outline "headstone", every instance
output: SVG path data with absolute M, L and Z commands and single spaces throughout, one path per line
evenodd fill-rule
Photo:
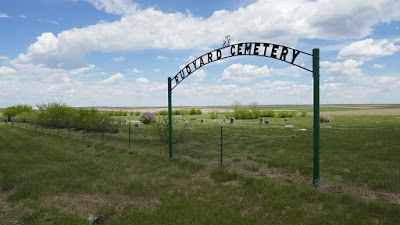
M 226 123 L 226 119 L 223 119 L 223 123 Z
M 266 120 L 265 123 L 266 124 L 270 124 L 270 121 Z
M 99 219 L 97 216 L 93 215 L 89 215 L 88 217 L 88 221 L 91 223 L 96 223 L 100 220 Z
M 204 119 L 201 119 L 200 122 L 203 123 L 204 123 Z
M 136 122 L 134 126 L 137 128 L 139 127 L 139 124 L 137 123 Z
M 260 124 L 264 124 L 264 117 L 260 117 Z
M 231 117 L 230 120 L 230 124 L 235 124 L 235 117 Z

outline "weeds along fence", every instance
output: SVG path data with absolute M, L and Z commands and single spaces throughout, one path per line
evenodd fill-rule
M 226 169 L 250 174 L 254 176 L 276 178 L 290 182 L 311 183 L 312 171 L 312 133 L 312 118 L 267 118 L 261 125 L 259 120 L 237 120 L 232 125 L 228 119 L 224 124 L 223 119 L 204 119 L 198 118 L 186 118 L 185 123 L 178 119 L 174 119 L 174 158 L 185 158 L 212 166 L 222 166 Z M 380 192 L 391 193 L 398 197 L 400 192 L 400 120 L 395 117 L 343 117 L 335 117 L 332 123 L 321 123 L 321 146 L 320 150 L 321 170 L 321 187 L 336 190 L 354 190 L 362 192 Z M 23 128 L 54 135 L 76 138 L 99 144 L 103 143 L 135 151 L 152 151 L 152 149 L 166 149 L 152 153 L 168 156 L 167 150 L 168 130 L 166 119 L 161 119 L 158 123 L 151 125 L 121 122 L 121 124 L 115 124 L 98 121 L 96 125 L 98 130 L 67 128 L 50 128 L 28 123 L 23 120 L 14 120 L 15 125 Z M 112 131 L 118 126 L 119 132 Z

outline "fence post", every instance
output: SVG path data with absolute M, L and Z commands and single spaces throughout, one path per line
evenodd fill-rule
M 102 144 L 104 143 L 104 139 L 105 125 L 105 121 L 103 117 L 102 124 Z
M 129 132 L 128 137 L 128 147 L 130 150 L 131 146 L 131 123 L 129 120 L 128 124 L 129 122 L 128 127 L 128 134 Z
M 221 141 L 220 146 L 220 165 L 222 168 L 223 164 L 223 124 L 221 121 L 220 132 L 220 143 Z
M 171 81 L 171 77 L 168 77 L 168 129 L 169 127 L 168 132 L 169 140 L 168 138 L 169 146 L 169 159 L 172 159 L 173 157 L 173 151 L 172 134 L 172 98 Z
M 85 123 L 86 123 L 85 120 L 86 122 L 85 117 L 83 121 L 84 121 L 83 125 L 84 123 L 82 135 L 82 139 L 85 140 L 85 126 L 86 128 Z
M 318 187 L 320 180 L 320 166 L 319 162 L 320 144 L 320 96 L 319 90 L 320 76 L 320 71 L 319 65 L 320 67 L 319 59 L 320 61 L 319 54 L 319 49 L 313 49 L 313 186 Z

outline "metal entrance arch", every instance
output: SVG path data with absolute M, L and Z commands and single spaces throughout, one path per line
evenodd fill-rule
M 172 126 L 172 91 L 180 83 L 198 69 L 210 63 L 220 60 L 236 56 L 258 56 L 276 59 L 290 64 L 313 73 L 313 183 L 316 188 L 320 180 L 319 163 L 320 141 L 320 95 L 319 90 L 320 80 L 319 65 L 320 61 L 318 48 L 313 49 L 312 54 L 308 53 L 289 47 L 277 44 L 258 42 L 246 42 L 244 43 L 238 43 L 230 45 L 225 45 L 221 48 L 219 48 L 202 55 L 191 62 L 184 67 L 173 77 L 168 77 L 168 100 L 169 152 L 169 158 L 173 159 Z M 297 64 L 296 61 L 301 56 L 308 57 L 312 57 L 312 69 L 307 68 L 301 64 Z

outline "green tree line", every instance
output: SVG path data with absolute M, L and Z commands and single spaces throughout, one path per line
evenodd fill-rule
M 8 107 L 2 111 L 5 121 L 10 122 L 15 122 L 13 121 L 35 124 L 50 128 L 72 128 L 78 130 L 98 131 L 103 131 L 103 129 L 107 132 L 117 132 L 124 121 L 112 118 L 110 114 L 100 113 L 97 109 L 91 108 L 84 108 L 76 109 L 62 102 L 50 102 L 37 105 L 37 110 L 34 110 L 32 106 L 22 104 Z

